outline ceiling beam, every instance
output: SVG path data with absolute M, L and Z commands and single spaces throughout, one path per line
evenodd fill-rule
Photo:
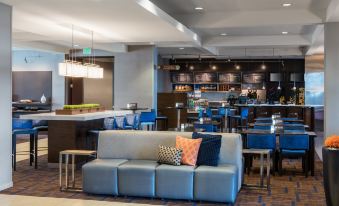
M 201 38 L 195 33 L 184 25 L 162 10 L 150 1 L 148 0 L 135 0 L 138 4 L 151 13 L 156 16 L 160 18 L 176 28 L 178 30 L 181 32 L 182 32 L 191 39 L 193 43 L 197 46 L 201 46 Z
M 322 18 L 308 10 L 269 10 L 265 11 L 247 11 L 225 12 L 208 12 L 201 14 L 179 14 L 174 16 L 181 20 L 185 25 L 190 25 L 190 28 L 202 29 L 215 28 L 230 28 L 253 27 L 267 26 L 288 25 L 307 25 L 320 23 L 324 22 Z
M 212 46 L 221 47 L 245 47 L 268 46 L 307 46 L 311 44 L 310 40 L 305 36 L 301 35 L 273 35 L 271 36 L 240 36 L 214 37 L 208 38 L 203 42 L 203 46 L 206 47 L 214 47 Z

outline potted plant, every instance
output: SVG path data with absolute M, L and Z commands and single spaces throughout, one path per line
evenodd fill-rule
M 339 204 L 339 197 L 338 193 L 339 189 L 339 136 L 334 135 L 329 137 L 325 140 L 325 144 L 322 150 L 323 158 L 323 168 L 324 186 L 326 198 L 326 202 L 328 206 L 338 206 Z

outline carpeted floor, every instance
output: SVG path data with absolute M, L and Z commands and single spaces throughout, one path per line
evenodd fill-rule
M 283 166 L 286 170 L 283 176 L 272 176 L 271 181 L 271 191 L 261 189 L 247 188 L 243 188 L 240 192 L 237 199 L 236 205 L 244 205 L 248 206 L 257 205 L 316 205 L 318 206 L 325 205 L 325 198 L 323 189 L 322 168 L 322 162 L 317 157 L 315 177 L 310 176 L 306 179 L 301 172 L 301 161 L 295 160 L 285 161 Z M 47 167 L 47 155 L 39 157 L 39 169 L 35 171 L 34 167 L 30 167 L 27 160 L 19 162 L 17 167 L 17 171 L 13 173 L 14 187 L 1 192 L 3 194 L 9 194 L 33 196 L 46 197 L 55 197 L 98 200 L 118 202 L 143 203 L 154 205 L 218 205 L 214 203 L 179 201 L 142 198 L 87 195 L 83 193 L 60 192 L 59 189 L 58 169 L 52 169 Z M 259 179 L 259 175 L 256 170 L 249 176 L 245 174 L 245 183 L 258 183 Z M 77 182 L 81 183 L 80 170 L 77 173 Z

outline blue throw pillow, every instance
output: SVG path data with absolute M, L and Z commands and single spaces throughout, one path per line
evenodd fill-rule
M 195 132 L 192 135 L 192 139 L 195 139 L 202 138 L 202 142 L 198 153 L 197 165 L 217 166 L 218 164 L 220 150 L 221 144 L 221 140 L 222 136 L 220 135 L 203 134 Z

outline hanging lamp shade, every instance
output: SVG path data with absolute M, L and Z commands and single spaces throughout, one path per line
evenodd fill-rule
M 102 69 L 99 65 L 91 64 L 92 65 L 88 65 L 87 70 L 87 78 L 99 79 L 103 78 L 104 73 L 103 68 Z

